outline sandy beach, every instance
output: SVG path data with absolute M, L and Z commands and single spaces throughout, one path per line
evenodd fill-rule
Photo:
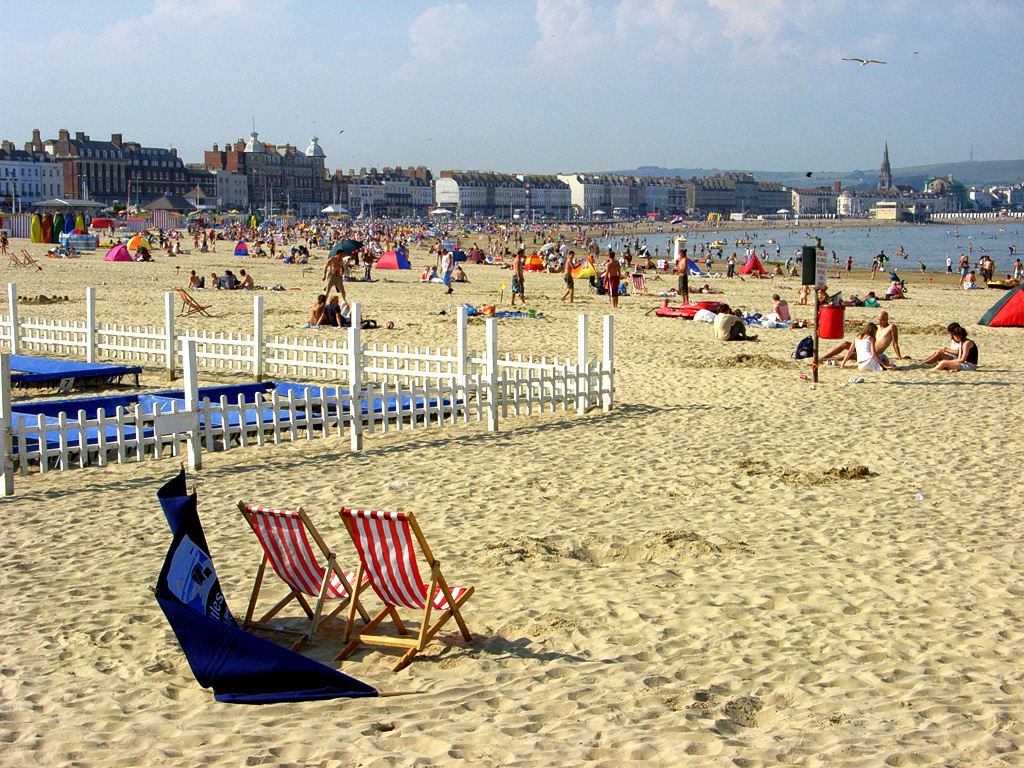
M 2 502 L 9 523 L 0 542 L 0 590 L 5 619 L 0 629 L 0 762 L 12 766 L 554 766 L 789 765 L 812 766 L 1024 766 L 1024 614 L 1021 564 L 1024 443 L 1020 435 L 1023 330 L 975 325 L 1001 293 L 957 290 L 937 275 L 907 274 L 910 299 L 887 306 L 908 360 L 886 374 L 824 366 L 816 389 L 803 378 L 811 366 L 790 356 L 806 330 L 759 330 L 757 343 L 715 342 L 710 325 L 646 314 L 663 299 L 629 295 L 615 312 L 616 403 L 611 413 L 556 413 L 504 419 L 495 434 L 480 422 L 427 431 L 369 435 L 360 454 L 339 437 L 206 454 L 197 474 L 199 509 L 229 606 L 243 614 L 259 561 L 258 545 L 234 503 L 305 508 L 350 569 L 357 559 L 336 511 L 341 506 L 414 510 L 451 583 L 477 587 L 464 613 L 476 641 L 467 645 L 452 624 L 406 670 L 392 674 L 387 654 L 361 649 L 339 668 L 384 691 L 414 691 L 405 697 L 249 707 L 220 704 L 197 684 L 151 592 L 170 539 L 154 492 L 178 470 L 174 459 L 16 477 L 16 495 Z M 186 285 L 188 273 L 246 269 L 262 285 L 290 289 L 264 292 L 267 334 L 317 338 L 337 331 L 300 329 L 321 286 L 324 252 L 306 267 L 232 256 L 230 248 L 139 264 L 103 262 L 104 248 L 76 260 L 43 259 L 46 247 L 13 240 L 39 258 L 43 271 L 3 268 L 23 297 L 68 296 L 68 302 L 20 306 L 21 316 L 85 319 L 85 287 L 96 286 L 98 321 L 161 326 L 165 291 Z M 397 325 L 363 333 L 364 342 L 454 347 L 453 306 L 495 304 L 509 272 L 472 263 L 453 296 L 417 281 L 427 255 L 420 251 L 407 272 L 374 271 L 375 283 L 349 283 L 348 294 L 368 316 Z M 600 350 L 600 318 L 611 305 L 578 282 L 576 305 L 561 305 L 562 275 L 529 274 L 526 301 L 545 318 L 501 321 L 501 352 L 575 357 L 577 315 L 590 315 L 592 355 Z M 789 300 L 795 317 L 811 319 L 811 307 L 795 306 L 799 279 L 745 280 L 711 280 L 728 304 L 767 313 L 774 292 Z M 252 332 L 252 292 L 204 291 L 213 318 L 178 318 L 179 328 Z M 919 360 L 946 343 L 945 325 L 960 321 L 980 347 L 978 372 L 947 374 L 925 370 Z M 335 622 L 303 653 L 337 667 L 343 626 Z M 831 286 L 849 293 L 884 292 L 886 280 L 858 273 Z M 161 369 L 151 365 L 141 379 L 145 387 L 165 386 Z M 847 321 L 873 321 L 879 310 L 847 308 Z M 200 370 L 200 385 L 243 380 Z M 483 347 L 483 323 L 470 323 L 470 346 Z M 652 294 L 675 286 L 668 276 L 647 282 Z

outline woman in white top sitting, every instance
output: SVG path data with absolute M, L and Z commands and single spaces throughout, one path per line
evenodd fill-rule
M 877 326 L 873 323 L 868 323 L 862 332 L 855 337 L 853 346 L 849 348 L 840 367 L 844 368 L 847 362 L 856 350 L 858 366 L 860 370 L 879 371 L 894 369 L 885 356 L 879 356 L 875 351 L 874 345 Z

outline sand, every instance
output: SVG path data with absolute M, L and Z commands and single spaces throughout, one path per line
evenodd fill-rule
M 815 390 L 801 377 L 810 367 L 789 357 L 806 330 L 761 330 L 756 344 L 712 342 L 711 326 L 645 314 L 660 298 L 624 297 L 616 314 L 617 401 L 614 410 L 507 418 L 495 434 L 483 422 L 430 431 L 369 436 L 358 455 L 340 437 L 206 455 L 197 482 L 202 517 L 228 602 L 243 614 L 260 554 L 234 502 L 305 507 L 345 562 L 356 561 L 336 512 L 340 504 L 415 511 L 452 584 L 477 587 L 464 612 L 476 642 L 465 644 L 451 624 L 408 669 L 392 674 L 386 654 L 360 650 L 340 668 L 382 690 L 416 691 L 402 698 L 247 707 L 219 704 L 195 680 L 150 592 L 169 542 L 154 491 L 178 469 L 173 459 L 16 478 L 16 496 L 2 502 L 7 524 L 0 542 L 2 763 L 14 766 L 148 766 L 711 765 L 1024 765 L 1024 692 L 1021 554 L 1024 444 L 1019 429 L 1024 331 L 973 325 L 998 296 L 994 291 L 960 292 L 913 274 L 909 299 L 888 308 L 910 360 L 881 375 L 826 367 Z M 22 316 L 84 317 L 84 287 L 96 285 L 99 321 L 162 325 L 163 290 L 182 285 L 189 270 L 248 269 L 259 282 L 303 289 L 265 293 L 268 333 L 319 337 L 331 331 L 299 331 L 319 282 L 322 259 L 310 270 L 220 254 L 107 265 L 99 253 L 72 261 L 43 260 L 44 271 L 4 270 L 23 296 L 69 295 L 69 302 L 22 308 Z M 396 330 L 366 332 L 363 340 L 454 347 L 454 320 L 441 309 L 494 302 L 507 272 L 470 264 L 470 283 L 449 297 L 416 281 L 419 269 L 348 287 L 368 316 L 397 322 Z M 600 350 L 600 317 L 610 305 L 581 286 L 575 307 L 560 305 L 561 276 L 530 275 L 526 297 L 546 318 L 501 323 L 501 351 L 575 357 L 577 314 L 591 315 L 591 354 Z M 952 320 L 963 322 L 980 346 L 981 369 L 975 373 L 933 374 L 916 362 L 946 341 L 939 330 Z M 206 291 L 215 319 L 183 318 L 179 327 L 250 331 L 253 294 Z M 767 312 L 773 291 L 795 303 L 797 280 L 718 280 L 728 303 Z M 338 624 L 304 652 L 329 664 L 341 646 Z M 857 278 L 839 287 L 860 294 L 885 284 Z M 847 319 L 868 321 L 878 310 L 847 309 Z M 161 387 L 161 371 L 147 367 L 143 384 Z M 472 323 L 470 345 L 483 346 L 483 325 Z M 648 283 L 652 292 L 673 285 L 669 278 Z M 201 384 L 224 380 L 201 372 Z

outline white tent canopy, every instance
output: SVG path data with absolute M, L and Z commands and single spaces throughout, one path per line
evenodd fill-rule
M 454 212 L 444 208 L 439 207 L 431 210 L 429 212 L 430 215 L 450 215 Z
M 349 213 L 348 209 L 340 205 L 329 205 L 322 209 L 320 213 L 333 214 L 345 214 Z

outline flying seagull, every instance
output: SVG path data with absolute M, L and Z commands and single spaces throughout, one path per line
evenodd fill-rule
M 881 64 L 885 64 L 888 62 L 877 60 L 868 60 L 860 58 L 843 58 L 842 61 L 850 61 L 859 62 L 861 66 L 865 66 L 872 63 Z

